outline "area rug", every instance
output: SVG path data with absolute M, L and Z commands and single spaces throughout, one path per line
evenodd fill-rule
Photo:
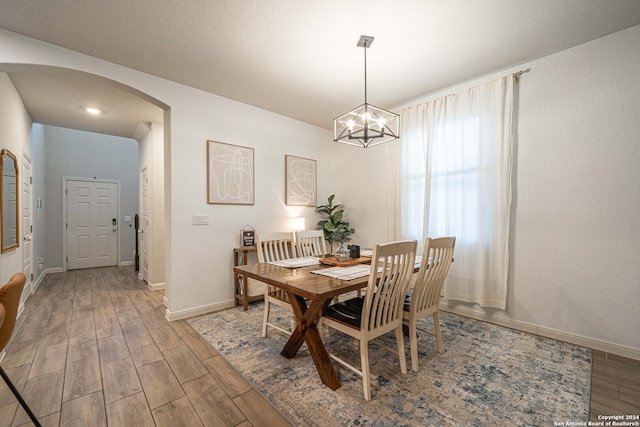
M 447 313 L 441 313 L 444 353 L 437 354 L 434 336 L 421 333 L 419 337 L 419 373 L 410 369 L 409 344 L 405 339 L 409 370 L 407 375 L 401 375 L 397 356 L 386 347 L 395 348 L 395 335 L 381 337 L 384 345 L 370 344 L 372 401 L 364 401 L 361 378 L 334 362 L 343 386 L 334 392 L 322 384 L 305 344 L 294 358 L 286 359 L 279 354 L 288 337 L 270 328 L 268 339 L 260 337 L 263 303 L 255 303 L 246 312 L 239 307 L 191 319 L 188 323 L 200 334 L 296 426 L 546 426 L 563 421 L 588 421 L 591 366 L 591 353 L 588 349 Z M 336 331 L 325 332 L 322 339 L 329 350 L 356 366 L 360 364 L 359 354 L 353 340 Z M 289 313 L 275 306 L 270 313 L 283 325 L 289 325 Z M 424 319 L 419 326 L 432 331 L 432 319 Z

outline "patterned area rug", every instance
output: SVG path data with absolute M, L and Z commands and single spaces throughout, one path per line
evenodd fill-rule
M 342 381 L 342 387 L 334 392 L 322 384 L 305 344 L 293 359 L 288 360 L 279 354 L 288 337 L 271 328 L 267 339 L 260 336 L 263 305 L 256 302 L 246 313 L 240 307 L 191 319 L 190 325 L 203 336 L 296 426 L 547 426 L 560 421 L 584 421 L 588 420 L 591 364 L 591 353 L 588 349 L 447 313 L 441 313 L 444 353 L 438 354 L 435 349 L 435 338 L 424 333 L 419 336 L 419 373 L 410 369 L 409 340 L 405 339 L 409 370 L 407 375 L 401 375 L 397 356 L 384 347 L 373 343 L 369 346 L 372 378 L 372 401 L 364 401 L 361 378 L 334 362 Z M 336 331 L 323 332 L 326 348 L 354 365 L 359 366 L 359 353 L 351 339 Z M 288 325 L 289 313 L 275 306 L 271 313 L 283 325 Z M 391 334 L 380 339 L 386 347 L 395 348 L 395 336 Z M 432 330 L 432 319 L 425 320 L 418 326 Z

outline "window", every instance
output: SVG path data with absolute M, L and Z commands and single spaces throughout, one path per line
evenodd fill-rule
M 430 161 L 431 165 L 429 214 L 427 232 L 429 236 L 459 236 L 458 245 L 465 244 L 465 241 L 471 243 L 477 240 L 478 232 L 477 228 L 479 183 L 480 153 L 478 135 L 478 119 L 471 118 L 464 120 L 454 120 L 443 123 L 434 133 L 434 142 Z
M 477 303 L 485 307 L 505 308 L 508 271 L 508 241 L 511 195 L 512 125 L 512 110 L 513 76 L 507 76 L 496 81 L 403 110 L 401 117 L 402 128 L 401 147 L 389 149 L 389 228 L 391 237 L 395 239 L 408 238 L 423 241 L 426 236 L 435 237 L 456 236 L 455 261 L 451 268 L 445 289 L 445 298 Z

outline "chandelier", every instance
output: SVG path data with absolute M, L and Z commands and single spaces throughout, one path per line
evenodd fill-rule
M 351 145 L 360 146 L 365 148 L 383 143 L 399 138 L 399 115 L 367 103 L 367 80 L 366 51 L 372 44 L 374 37 L 362 35 L 356 46 L 364 48 L 364 86 L 365 90 L 364 103 L 350 111 L 334 119 L 334 141 Z

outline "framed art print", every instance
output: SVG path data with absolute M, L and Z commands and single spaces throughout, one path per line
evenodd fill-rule
M 254 205 L 254 149 L 250 148 L 208 140 L 207 145 L 207 203 L 212 204 L 229 204 Z
M 308 159 L 289 155 L 285 155 L 285 175 L 286 179 L 285 186 L 285 193 L 286 205 L 293 206 L 317 206 L 317 199 L 316 195 L 317 187 L 317 164 L 316 160 Z

